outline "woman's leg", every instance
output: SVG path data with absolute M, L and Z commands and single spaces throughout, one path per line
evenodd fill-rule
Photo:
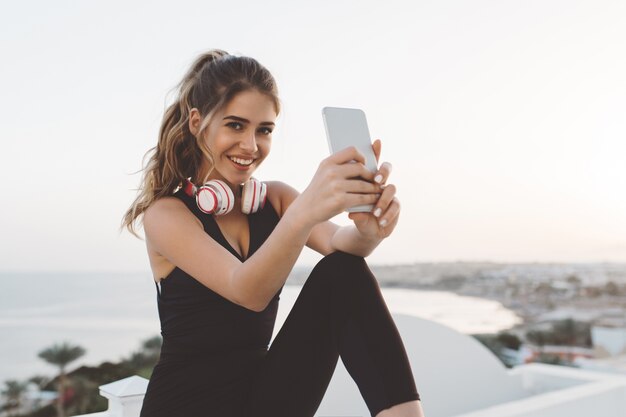
M 419 399 L 409 362 L 399 334 L 385 303 L 376 280 L 363 258 L 340 252 L 333 252 L 318 263 L 305 283 L 295 304 L 260 365 L 249 387 L 249 395 L 245 405 L 247 417 L 269 416 L 302 417 L 314 415 L 324 396 L 340 355 L 349 373 L 356 383 L 370 411 L 372 416 L 394 405 Z

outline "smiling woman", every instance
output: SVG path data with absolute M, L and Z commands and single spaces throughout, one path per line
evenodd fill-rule
M 209 125 L 204 140 L 204 145 L 211 150 L 213 158 L 212 165 L 205 159 L 201 168 L 200 178 L 219 178 L 233 184 L 239 184 L 245 182 L 247 173 L 253 171 L 268 156 L 271 146 L 271 134 L 274 127 L 278 111 L 272 99 L 257 90 L 249 90 L 236 95 L 226 106 L 223 110 L 216 112 Z M 190 114 L 190 126 L 193 134 L 197 136 L 203 118 L 195 107 Z
M 179 97 L 165 112 L 157 146 L 152 149 L 138 197 L 124 216 L 123 224 L 133 233 L 135 223 L 142 217 L 150 262 L 155 282 L 163 343 L 160 359 L 152 374 L 142 408 L 141 417 L 252 416 L 313 416 L 323 397 L 340 356 L 359 387 L 373 416 L 423 416 L 408 357 L 376 280 L 364 260 L 396 227 L 400 209 L 393 184 L 386 184 L 391 166 L 387 162 L 374 174 L 364 166 L 365 158 L 352 146 L 322 161 L 310 184 L 302 194 L 282 182 L 260 182 L 251 176 L 270 153 L 273 127 L 280 110 L 275 81 L 269 71 L 252 58 L 233 56 L 215 49 L 199 57 L 181 83 Z M 268 349 L 276 319 L 279 300 L 285 281 L 305 245 L 325 255 L 310 275 L 282 328 Z M 373 203 L 373 213 L 350 213 L 354 225 L 341 227 L 328 220 L 351 206 Z M 377 159 L 382 145 L 377 140 L 373 146 Z

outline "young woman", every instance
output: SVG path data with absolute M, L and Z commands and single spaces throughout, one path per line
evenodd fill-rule
M 421 406 L 404 346 L 376 282 L 364 259 L 396 226 L 400 209 L 393 184 L 385 185 L 392 165 L 384 162 L 374 175 L 365 168 L 363 156 L 352 147 L 324 159 L 303 194 L 281 182 L 258 182 L 251 175 L 270 153 L 273 129 L 280 110 L 276 84 L 271 74 L 254 59 L 213 50 L 199 57 L 181 82 L 178 99 L 166 110 L 157 143 L 145 168 L 141 191 L 122 221 L 134 234 L 136 222 L 142 217 L 151 267 L 154 275 L 163 342 L 160 360 L 153 370 L 143 405 L 141 417 L 314 416 L 340 357 L 359 388 L 372 416 L 422 416 Z M 324 255 L 308 278 L 290 314 L 268 351 L 282 288 L 304 245 Z M 354 225 L 341 228 L 328 220 L 350 206 L 374 203 L 373 213 L 350 213 Z M 376 156 L 380 155 L 380 140 L 373 145 Z

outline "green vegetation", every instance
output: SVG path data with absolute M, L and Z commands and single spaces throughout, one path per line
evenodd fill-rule
M 58 417 L 65 417 L 65 410 L 64 406 L 65 398 L 65 392 L 67 385 L 66 366 L 85 354 L 85 350 L 79 346 L 71 346 L 69 343 L 65 342 L 62 344 L 57 344 L 40 352 L 38 356 L 49 363 L 59 367 L 59 374 L 57 378 L 57 389 L 58 397 L 56 403 Z
M 518 350 L 522 343 L 522 342 L 516 335 L 505 332 L 500 332 L 497 334 L 476 334 L 472 336 L 480 342 L 492 352 L 496 356 L 497 356 L 506 367 L 511 368 L 517 364 L 514 358 L 512 358 L 505 353 L 502 349 L 506 348 L 514 350 Z
M 85 350 L 78 346 L 73 346 L 68 343 L 58 344 L 39 352 L 39 356 L 46 361 L 59 367 L 59 373 L 53 380 L 43 376 L 35 376 L 24 382 L 13 380 L 5 381 L 5 387 L 1 392 L 8 401 L 0 408 L 0 412 L 5 411 L 12 417 L 52 417 L 87 414 L 106 410 L 108 405 L 106 399 L 100 396 L 98 390 L 99 386 L 134 375 L 139 375 L 149 379 L 153 368 L 159 358 L 162 340 L 160 336 L 156 336 L 142 342 L 140 349 L 118 363 L 104 362 L 96 367 L 82 366 L 71 372 L 66 373 L 66 366 L 85 354 Z M 26 414 L 18 414 L 24 392 L 29 381 L 36 384 L 43 390 L 50 391 L 56 389 L 59 394 L 58 401 Z
M 26 390 L 27 386 L 27 382 L 22 382 L 15 380 L 5 380 L 5 386 L 0 393 L 6 398 L 6 402 L 3 408 L 7 412 L 9 416 L 13 416 L 15 411 L 19 410 L 21 405 L 22 397 Z
M 551 330 L 531 330 L 526 333 L 526 337 L 529 342 L 538 346 L 551 345 L 576 346 L 583 347 L 592 347 L 591 332 L 591 327 L 589 323 L 583 322 L 578 322 L 570 318 L 563 320 L 554 322 Z
M 509 356 L 504 348 L 512 350 L 518 350 L 522 343 L 526 342 L 538 346 L 540 350 L 544 346 L 548 345 L 567 346 L 590 348 L 592 345 L 590 324 L 585 322 L 578 322 L 572 319 L 566 319 L 553 322 L 550 329 L 546 330 L 529 330 L 525 332 L 525 340 L 521 340 L 518 336 L 507 332 L 501 332 L 497 334 L 486 334 L 472 335 L 502 361 L 505 366 L 510 367 L 517 365 L 517 358 Z M 565 361 L 558 355 L 539 351 L 540 352 L 534 360 L 536 362 L 559 365 L 571 365 L 571 362 Z

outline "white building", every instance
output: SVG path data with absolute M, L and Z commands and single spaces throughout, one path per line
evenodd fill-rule
M 597 352 L 597 357 L 614 357 L 626 354 L 626 327 L 618 325 L 610 325 L 607 323 L 592 326 L 591 331 L 592 343 Z
M 594 359 L 589 359 L 579 358 L 576 362 L 578 366 L 585 369 L 597 371 L 626 374 L 626 328 L 622 317 L 617 319 L 604 319 L 596 325 L 592 326 L 591 331 L 592 340 L 594 351 Z
M 527 364 L 508 369 L 485 347 L 471 336 L 463 334 L 436 322 L 403 314 L 392 314 L 407 350 L 426 417 L 626 417 L 626 375 L 593 371 L 543 364 Z M 369 412 L 355 384 L 340 360 L 336 371 L 315 417 L 370 416 Z M 145 379 L 135 376 L 100 387 L 100 393 L 109 399 L 109 411 L 88 415 L 92 417 L 138 417 L 147 383 Z

